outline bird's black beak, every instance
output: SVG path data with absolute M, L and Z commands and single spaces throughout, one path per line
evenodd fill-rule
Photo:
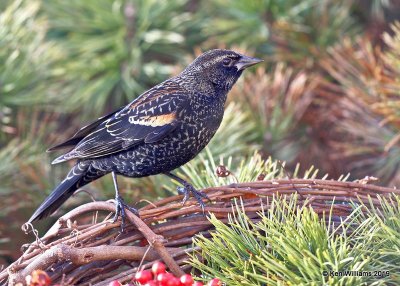
M 258 63 L 263 62 L 263 60 L 256 58 L 249 57 L 244 55 L 241 55 L 241 57 L 237 63 L 235 65 L 239 71 L 243 70 Z

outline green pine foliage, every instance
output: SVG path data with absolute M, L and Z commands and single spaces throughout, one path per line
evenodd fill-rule
M 279 162 L 274 161 L 270 158 L 263 160 L 260 154 L 255 153 L 253 156 L 249 156 L 241 161 L 235 164 L 233 157 L 228 157 L 225 159 L 221 155 L 218 161 L 215 161 L 212 153 L 211 153 L 209 148 L 205 148 L 205 152 L 199 155 L 198 159 L 182 167 L 181 166 L 182 173 L 188 177 L 196 188 L 204 188 L 212 186 L 218 186 L 227 185 L 232 183 L 256 181 L 261 175 L 266 176 L 262 179 L 271 179 L 279 177 L 283 177 L 284 174 Z M 218 166 L 224 166 L 227 172 L 227 176 L 220 176 L 217 174 Z
M 283 1 L 259 0 L 242 1 L 230 0 L 219 0 L 204 6 L 205 11 L 211 16 L 209 20 L 214 29 L 204 29 L 204 33 L 209 36 L 214 37 L 227 44 L 239 44 L 247 49 L 254 50 L 269 57 L 273 61 L 281 61 L 290 62 L 295 65 L 310 65 L 315 58 L 327 47 L 337 42 L 344 36 L 353 36 L 360 30 L 359 23 L 353 7 L 356 6 L 354 0 L 327 1 L 313 0 L 299 1 L 295 0 Z
M 236 214 L 231 216 L 228 223 L 221 222 L 212 214 L 210 220 L 215 227 L 215 231 L 210 239 L 200 235 L 194 240 L 194 245 L 200 247 L 201 251 L 193 254 L 189 262 L 201 275 L 206 280 L 212 277 L 218 277 L 228 285 L 389 285 L 399 284 L 400 260 L 399 252 L 400 210 L 400 199 L 394 196 L 390 201 L 380 199 L 382 211 L 372 208 L 365 214 L 361 206 L 354 205 L 354 210 L 348 219 L 333 223 L 332 214 L 326 214 L 321 218 L 311 208 L 296 205 L 296 195 L 287 200 L 281 196 L 272 199 L 270 208 L 260 213 L 256 222 L 247 216 L 242 206 L 238 203 L 235 208 Z M 373 275 L 352 275 L 348 276 L 324 275 L 324 271 L 329 274 L 333 271 L 370 271 Z M 382 277 L 374 276 L 375 271 L 382 271 Z M 358 228 L 354 229 L 355 222 L 361 223 Z M 202 260 L 196 255 L 201 254 Z
M 394 269 L 390 274 L 394 284 L 398 284 L 400 281 L 399 263 L 400 259 L 400 198 L 397 196 L 393 196 L 389 198 L 378 198 L 380 203 L 379 209 L 371 203 L 363 205 L 366 212 L 359 211 L 355 217 L 354 221 L 359 227 L 355 232 L 352 239 L 361 243 L 366 242 L 371 248 L 365 250 L 364 254 L 369 256 L 372 252 L 374 256 L 378 257 L 376 269 L 385 269 L 389 270 Z
M 47 22 L 45 18 L 40 16 L 41 2 L 36 0 L 30 1 L 17 0 L 12 2 L 0 12 L 0 63 L 1 61 L 0 70 L 0 110 L 6 106 L 20 106 L 38 104 L 42 104 L 51 100 L 44 95 L 48 87 L 47 84 L 51 77 L 48 71 L 52 63 L 57 57 L 57 49 L 50 43 L 45 41 Z
M 188 46 L 198 43 L 187 39 L 185 34 L 192 33 L 196 26 L 190 21 L 192 15 L 185 8 L 188 0 L 156 1 L 140 1 L 100 0 L 78 1 L 49 0 L 44 2 L 43 12 L 49 20 L 48 37 L 63 52 L 63 56 L 57 63 L 57 78 L 61 81 L 54 86 L 57 90 L 61 90 L 69 99 L 68 105 L 62 107 L 64 112 L 66 107 L 72 110 L 81 107 L 93 116 L 94 111 L 116 108 L 125 103 L 130 101 L 148 88 L 168 78 L 172 71 L 172 66 Z

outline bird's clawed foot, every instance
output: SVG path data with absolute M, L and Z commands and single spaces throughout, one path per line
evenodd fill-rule
M 121 224 L 120 229 L 121 227 L 121 233 L 124 232 L 125 226 L 125 222 L 126 214 L 125 209 L 127 209 L 133 213 L 137 216 L 139 216 L 139 214 L 138 210 L 126 204 L 121 196 L 116 196 L 115 200 L 116 208 L 115 214 L 113 219 L 113 223 L 115 223 L 118 219 L 119 216 L 121 216 Z
M 182 187 L 177 187 L 177 190 L 179 194 L 183 194 L 185 196 L 184 197 L 182 201 L 182 205 L 184 205 L 191 195 L 196 199 L 202 209 L 202 210 L 204 214 L 205 203 L 204 205 L 203 199 L 208 199 L 206 200 L 211 201 L 208 196 L 204 193 L 197 190 L 189 183 L 188 182 L 184 182 Z

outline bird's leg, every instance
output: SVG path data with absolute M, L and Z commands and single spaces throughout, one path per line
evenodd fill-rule
M 182 184 L 182 187 L 177 187 L 178 194 L 179 193 L 184 195 L 184 197 L 182 201 L 182 205 L 186 203 L 186 202 L 190 196 L 191 193 L 194 198 L 195 198 L 201 207 L 204 214 L 205 203 L 204 205 L 203 198 L 204 198 L 210 201 L 209 197 L 204 193 L 196 190 L 190 183 L 179 177 L 169 172 L 164 173 L 164 174 L 177 181 L 181 184 Z
M 112 172 L 112 176 L 115 189 L 115 199 L 116 209 L 115 214 L 113 219 L 113 223 L 117 221 L 119 215 L 121 215 L 121 232 L 125 231 L 124 230 L 125 224 L 125 216 L 126 216 L 125 212 L 125 208 L 126 208 L 133 213 L 138 216 L 139 216 L 138 210 L 126 204 L 123 199 L 120 195 L 117 180 L 117 176 L 115 172 Z

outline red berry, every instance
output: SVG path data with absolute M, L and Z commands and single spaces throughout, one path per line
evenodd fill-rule
M 170 273 L 161 273 L 157 275 L 157 279 L 155 279 L 159 282 L 160 286 L 168 286 L 167 282 L 168 283 L 172 278 L 176 278 Z
M 30 285 L 41 286 L 47 286 L 51 284 L 51 280 L 49 276 L 45 271 L 39 270 L 34 270 L 31 275 L 29 283 Z M 28 285 L 28 282 L 27 283 Z
M 145 246 L 149 245 L 149 243 L 146 238 L 144 238 L 140 240 L 140 246 Z
M 159 286 L 158 282 L 157 282 L 153 280 L 152 280 L 150 281 L 149 281 L 145 284 L 143 285 L 146 286 Z
M 144 271 L 139 271 L 136 273 L 134 278 L 135 280 L 136 281 L 142 284 L 144 284 L 149 281 L 153 279 L 153 275 L 152 275 L 151 271 L 147 270 L 142 270 Z
M 207 283 L 207 286 L 222 286 L 222 282 L 217 278 L 215 278 L 211 280 Z
M 166 271 L 166 267 L 164 263 L 157 261 L 159 262 L 155 262 L 152 266 L 152 271 L 155 276 L 161 273 L 165 273 Z
M 122 284 L 117 280 L 115 280 L 111 282 L 110 281 L 109 286 L 122 286 Z
M 180 281 L 183 286 L 193 286 L 191 285 L 195 282 L 194 281 L 191 275 L 189 274 L 185 274 L 180 277 Z
M 179 278 L 178 278 L 174 276 L 172 276 L 169 280 L 166 285 L 169 286 L 181 286 L 181 282 L 180 282 Z
M 197 281 L 193 283 L 192 286 L 203 286 L 203 283 Z

